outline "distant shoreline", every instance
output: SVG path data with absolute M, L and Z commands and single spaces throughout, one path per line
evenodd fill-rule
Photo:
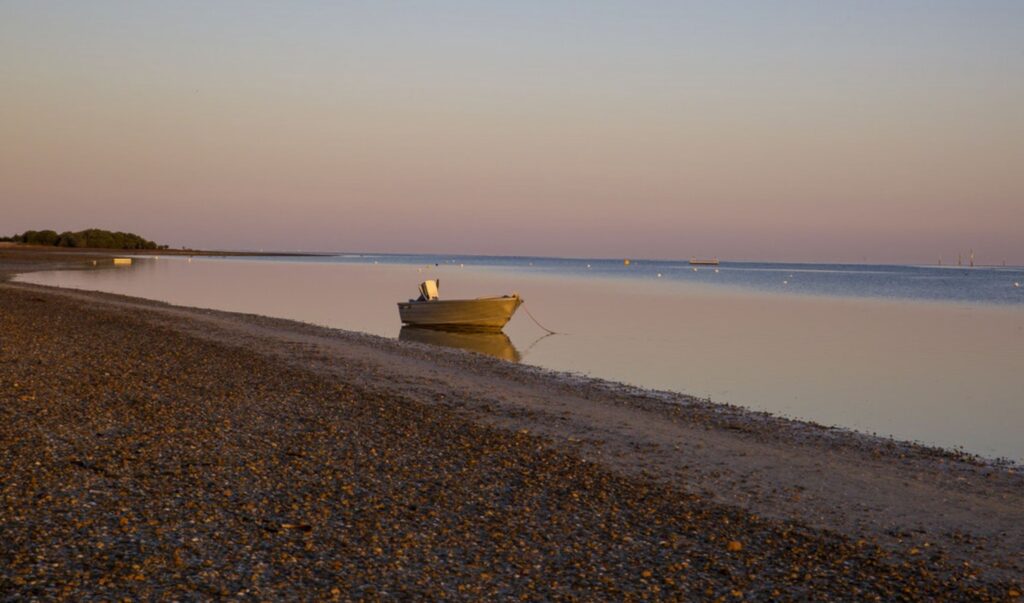
M 298 257 L 332 256 L 334 253 L 306 252 L 283 252 L 205 250 L 189 249 L 136 249 L 82 248 L 59 247 L 18 243 L 0 242 L 0 250 L 27 251 L 46 253 L 70 254 L 129 255 L 139 255 L 158 256 L 163 255 L 186 256 L 243 256 Z
M 517 254 L 505 254 L 437 252 L 342 251 L 272 251 L 185 249 L 137 249 L 73 248 L 5 242 L 0 242 L 0 251 L 7 250 L 113 255 L 237 257 L 331 257 L 336 256 L 387 257 L 419 256 L 441 258 L 528 259 L 591 262 L 620 262 L 629 258 L 631 265 L 658 263 L 689 263 L 689 257 L 665 258 L 590 256 L 576 256 Z M 1024 264 L 999 264 L 977 263 L 973 266 L 944 263 L 849 261 L 825 261 L 757 259 L 720 259 L 720 265 L 725 266 L 733 264 L 758 264 L 788 266 L 832 266 L 911 267 L 957 269 L 1015 269 L 1024 270 Z M 704 269 L 709 266 L 697 266 Z

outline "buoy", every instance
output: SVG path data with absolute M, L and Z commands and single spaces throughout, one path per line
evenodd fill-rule
M 692 268 L 693 272 L 698 272 L 698 268 L 694 267 Z
M 784 285 L 788 284 L 788 280 L 784 280 L 783 283 Z
M 662 274 L 661 273 L 657 273 L 657 277 L 660 278 L 662 277 Z
M 719 269 L 717 268 L 715 268 L 714 271 L 715 274 L 719 273 Z
M 589 264 L 588 263 L 586 267 L 589 269 L 591 268 L 591 265 Z
M 460 263 L 460 268 L 464 268 L 464 263 Z
M 1020 282 L 1014 282 L 1014 286 L 1015 288 L 1019 288 L 1021 286 Z
M 625 258 L 624 263 L 625 266 L 629 266 L 630 264 L 630 260 Z

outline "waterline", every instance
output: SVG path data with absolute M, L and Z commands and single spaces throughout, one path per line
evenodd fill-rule
M 546 338 L 531 346 L 544 333 L 524 315 L 516 315 L 506 328 L 507 340 L 487 343 L 496 355 L 547 368 L 585 374 L 648 388 L 677 391 L 783 415 L 946 447 L 962 447 L 978 454 L 1024 460 L 1024 444 L 1018 434 L 1024 423 L 1024 405 L 1020 405 L 1019 364 L 1024 355 L 1024 308 L 1017 305 L 800 295 L 674 279 L 619 278 L 605 274 L 564 276 L 549 268 L 531 272 L 519 266 L 482 267 L 458 263 L 416 264 L 288 260 L 195 258 L 191 263 L 183 259 L 139 260 L 131 268 L 30 274 L 18 278 L 23 281 L 125 294 L 178 304 L 281 317 L 396 338 L 401 336 L 396 303 L 414 297 L 417 283 L 426 278 L 440 278 L 442 297 L 457 298 L 520 293 L 543 324 L 567 335 Z

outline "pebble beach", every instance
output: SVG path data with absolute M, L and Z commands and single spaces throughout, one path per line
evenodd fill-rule
M 1024 479 L 1016 465 L 777 418 L 710 401 L 544 371 L 467 353 L 264 317 L 181 307 L 110 295 L 7 282 L 17 272 L 83 265 L 95 256 L 0 247 L 0 600 L 395 599 L 534 600 L 889 600 L 1020 601 L 1024 571 Z

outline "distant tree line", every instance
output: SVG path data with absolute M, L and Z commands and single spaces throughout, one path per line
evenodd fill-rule
M 167 249 L 168 245 L 160 245 L 133 233 L 115 232 L 99 229 L 87 229 L 82 231 L 74 232 L 67 231 L 59 234 L 54 230 L 28 231 L 8 237 L 0 237 L 0 241 L 74 248 L 134 249 Z

